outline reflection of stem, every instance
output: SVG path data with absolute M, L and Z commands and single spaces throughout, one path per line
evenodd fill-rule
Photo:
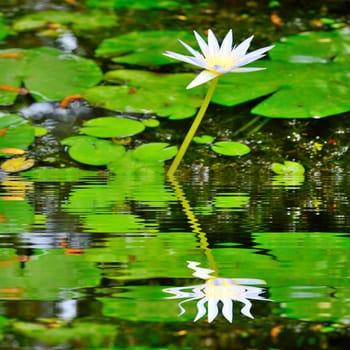
M 217 268 L 215 260 L 209 247 L 208 241 L 205 233 L 202 229 L 200 224 L 194 213 L 190 203 L 187 198 L 186 195 L 181 186 L 178 182 L 176 176 L 169 176 L 168 178 L 173 187 L 175 193 L 177 198 L 181 204 L 184 212 L 191 226 L 193 232 L 197 234 L 200 244 L 200 248 L 203 249 L 205 254 L 207 258 L 211 269 L 217 273 Z
M 199 126 L 207 109 L 216 87 L 219 78 L 214 78 L 211 83 L 209 87 L 208 91 L 198 113 L 189 130 L 182 144 L 179 149 L 179 150 L 168 171 L 167 175 L 170 176 L 174 175 L 183 157 Z

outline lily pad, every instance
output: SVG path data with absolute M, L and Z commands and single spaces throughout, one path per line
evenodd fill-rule
M 64 145 L 70 146 L 68 152 L 71 158 L 81 163 L 91 165 L 98 166 L 102 166 L 107 164 L 117 159 L 123 155 L 125 151 L 124 147 L 120 145 L 116 144 L 111 141 L 107 140 L 103 140 L 90 136 L 73 136 L 65 139 L 60 142 Z
M 250 152 L 250 148 L 246 145 L 238 142 L 228 141 L 221 141 L 219 142 L 215 142 L 215 143 L 211 145 L 212 150 L 217 153 L 220 154 L 228 156 L 241 156 L 249 153 Z
M 4 91 L 4 89 L 0 89 L 0 104 L 4 105 L 11 104 L 15 101 L 17 94 L 21 92 L 20 88 L 23 83 L 33 98 L 39 101 L 48 100 L 58 100 L 62 99 L 68 95 L 82 94 L 86 89 L 98 84 L 102 77 L 101 69 L 91 60 L 63 52 L 63 51 L 47 47 L 38 48 L 25 50 L 11 49 L 0 51 L 0 86 L 9 86 L 13 91 Z
M 271 168 L 274 173 L 281 175 L 300 175 L 304 174 L 305 170 L 305 168 L 300 163 L 291 161 L 285 161 L 284 164 L 278 163 L 273 163 Z
M 319 118 L 350 111 L 350 79 L 348 63 L 350 48 L 350 30 L 347 28 L 342 30 L 327 32 L 304 33 L 289 37 L 278 43 L 269 53 L 271 60 L 263 60 L 255 65 L 266 68 L 266 70 L 247 74 L 227 74 L 221 78 L 212 100 L 219 105 L 232 106 L 264 96 L 270 95 L 262 102 L 252 109 L 252 113 L 273 118 Z
M 105 39 L 97 48 L 95 53 L 97 57 L 114 57 L 113 62 L 145 66 L 156 65 L 175 64 L 176 61 L 163 55 L 164 52 L 168 50 L 178 51 L 180 50 L 178 41 L 173 39 L 179 39 L 184 41 L 190 45 L 194 43 L 194 39 L 191 33 L 183 31 L 146 31 L 144 32 L 132 32 L 112 38 Z
M 103 117 L 92 119 L 84 123 L 82 128 L 80 128 L 80 133 L 92 136 L 104 138 L 123 137 L 131 136 L 140 133 L 145 129 L 145 125 L 141 122 L 136 120 L 124 118 L 116 117 Z
M 24 119 L 16 115 L 6 115 L 0 117 L 0 150 L 3 149 L 9 148 L 25 150 L 35 139 L 35 135 L 34 128 L 26 123 Z M 0 156 L 8 155 L 8 153 L 0 151 Z
M 50 24 L 54 23 L 71 27 L 75 31 L 83 31 L 116 26 L 117 22 L 117 18 L 113 13 L 106 14 L 97 10 L 84 13 L 61 11 L 56 11 L 52 10 L 50 11 L 45 11 L 28 14 L 20 18 L 15 21 L 13 27 L 15 31 L 29 31 L 47 27 Z
M 147 144 L 144 144 L 138 147 L 133 151 L 133 155 L 134 159 L 143 161 L 148 162 L 162 162 L 175 156 L 177 152 L 177 148 L 175 146 L 167 147 L 170 145 L 167 143 L 151 143 Z
M 169 117 L 169 119 L 183 119 L 193 116 L 202 102 L 204 94 L 204 88 L 187 91 L 183 88 L 194 78 L 194 75 L 189 73 L 169 74 L 160 74 L 138 70 L 117 70 L 108 72 L 105 76 L 105 80 L 117 84 L 122 84 L 122 86 L 99 86 L 86 90 L 83 96 L 90 104 L 97 106 L 128 113 L 155 113 L 161 117 Z

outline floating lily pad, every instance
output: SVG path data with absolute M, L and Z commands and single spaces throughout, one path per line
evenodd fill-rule
M 96 10 L 85 13 L 62 11 L 56 11 L 53 10 L 49 11 L 45 11 L 28 14 L 16 20 L 13 26 L 14 30 L 19 31 L 28 31 L 47 27 L 51 23 L 69 26 L 74 30 L 90 30 L 116 26 L 117 22 L 117 17 L 113 14 L 110 13 L 106 14 Z
M 228 141 L 221 141 L 219 142 L 215 142 L 215 143 L 211 145 L 212 150 L 217 153 L 220 154 L 228 156 L 241 156 L 249 153 L 250 152 L 250 148 L 246 145 L 238 142 Z
M 81 94 L 84 90 L 95 85 L 101 80 L 102 76 L 100 68 L 91 60 L 74 55 L 65 53 L 63 51 L 47 47 L 26 50 L 10 49 L 0 51 L 0 86 L 9 86 L 14 91 L 4 91 L 4 89 L 0 89 L 0 105 L 10 104 L 14 102 L 18 93 L 21 93 L 19 89 L 23 83 L 33 98 L 39 101 L 48 100 L 59 100 L 69 95 Z
M 181 119 L 193 116 L 202 102 L 204 94 L 204 89 L 185 90 L 185 86 L 194 78 L 193 74 L 186 73 L 174 74 L 159 74 L 137 70 L 118 70 L 108 72 L 105 76 L 105 80 L 113 83 L 122 84 L 122 86 L 99 86 L 86 90 L 83 97 L 93 105 L 113 110 L 121 111 L 129 113 L 155 113 L 159 116 L 174 119 Z
M 148 144 L 144 144 L 138 147 L 133 151 L 133 155 L 134 159 L 147 162 L 162 162 L 175 156 L 177 152 L 177 148 L 174 146 L 167 147 L 170 145 L 167 143 L 150 143 Z
M 212 100 L 216 103 L 227 106 L 232 106 L 264 96 L 271 95 L 262 102 L 252 109 L 252 113 L 273 118 L 319 118 L 350 111 L 350 79 L 348 62 L 350 49 L 350 30 L 347 28 L 342 30 L 327 32 L 304 33 L 289 37 L 278 43 L 269 53 L 272 60 L 263 60 L 253 65 L 267 68 L 266 70 L 244 74 L 227 74 L 221 78 Z
M 125 151 L 124 147 L 120 145 L 116 144 L 111 141 L 107 140 L 103 140 L 90 136 L 72 136 L 61 141 L 63 145 L 70 146 L 68 152 L 71 158 L 81 163 L 90 165 L 99 166 L 105 165 L 117 159 L 123 155 Z
M 92 136 L 104 138 L 123 137 L 131 136 L 137 134 L 141 132 L 145 129 L 145 125 L 141 122 L 136 120 L 124 118 L 116 117 L 102 117 L 92 119 L 84 123 L 82 128 L 80 128 L 80 133 Z
M 274 173 L 281 175 L 300 175 L 304 174 L 305 170 L 305 169 L 301 163 L 290 161 L 285 161 L 283 164 L 279 163 L 273 163 L 271 168 Z
M 16 115 L 9 115 L 5 116 L 0 116 L 0 156 L 8 155 L 8 152 L 1 152 L 1 149 L 11 148 L 16 149 L 20 149 L 25 150 L 31 144 L 32 144 L 35 138 L 34 128 L 26 123 L 24 119 Z
M 164 52 L 168 50 L 179 51 L 183 50 L 176 39 L 180 39 L 191 45 L 194 44 L 194 39 L 192 33 L 181 31 L 148 31 L 144 32 L 132 32 L 112 38 L 105 39 L 98 47 L 95 52 L 98 57 L 113 57 L 114 62 L 144 66 L 157 65 L 172 64 L 176 63 L 176 61 L 163 55 Z

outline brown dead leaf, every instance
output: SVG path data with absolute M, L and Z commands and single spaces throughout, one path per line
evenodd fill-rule
M 17 157 L 9 159 L 5 161 L 1 164 L 1 169 L 6 172 L 13 173 L 18 172 L 29 169 L 30 168 L 34 166 L 34 159 L 28 159 L 24 156 L 20 157 Z

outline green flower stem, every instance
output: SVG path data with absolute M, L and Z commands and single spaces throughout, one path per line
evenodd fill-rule
M 173 176 L 175 173 L 182 159 L 186 152 L 188 147 L 192 140 L 202 120 L 210 102 L 216 87 L 218 81 L 218 77 L 212 80 L 207 93 L 203 102 L 199 110 L 197 115 L 190 128 L 171 165 L 167 173 L 168 176 Z

